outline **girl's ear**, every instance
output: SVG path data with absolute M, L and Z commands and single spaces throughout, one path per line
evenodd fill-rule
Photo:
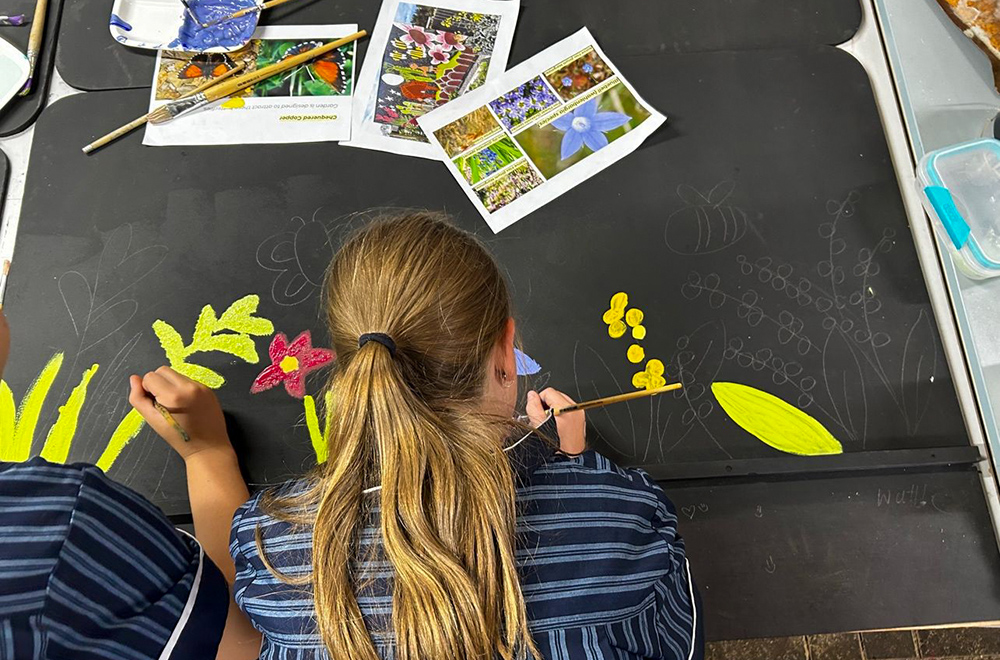
M 501 362 L 499 367 L 507 376 L 509 380 L 516 378 L 516 360 L 514 350 L 514 342 L 516 331 L 515 320 L 510 316 L 506 321 L 500 340 L 499 355 Z

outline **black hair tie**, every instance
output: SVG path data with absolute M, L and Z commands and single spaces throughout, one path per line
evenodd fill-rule
M 388 349 L 391 357 L 395 357 L 396 351 L 396 345 L 393 339 L 387 334 L 375 332 L 377 333 L 368 333 L 362 334 L 359 338 L 358 343 L 359 349 L 371 340 L 382 345 Z

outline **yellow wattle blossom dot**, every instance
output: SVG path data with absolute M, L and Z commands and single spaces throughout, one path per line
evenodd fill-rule
M 624 322 L 620 320 L 616 320 L 608 326 L 608 333 L 611 338 L 616 339 L 620 338 L 625 334 L 627 327 Z
M 646 328 L 642 325 L 637 325 L 632 328 L 632 337 L 637 340 L 643 340 L 646 336 Z
M 602 318 L 603 322 L 609 325 L 623 318 L 623 314 L 622 310 L 613 308 L 607 310 L 604 314 Z
M 632 382 L 633 386 L 639 389 L 644 388 L 648 390 L 655 389 L 666 385 L 666 381 L 663 377 L 664 369 L 663 363 L 659 360 L 654 358 L 647 362 L 645 370 L 637 373 L 633 375 Z
M 628 295 L 624 292 L 618 292 L 611 297 L 610 304 L 610 308 L 613 309 L 624 310 L 628 304 Z
M 636 364 L 641 362 L 645 358 L 645 353 L 643 347 L 634 343 L 628 348 L 627 357 L 629 361 Z
M 644 318 L 644 314 L 642 310 L 637 308 L 632 308 L 627 311 L 625 315 L 625 320 L 628 325 L 632 327 L 640 326 Z

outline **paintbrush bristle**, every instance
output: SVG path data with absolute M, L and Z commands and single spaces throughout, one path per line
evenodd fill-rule
M 156 124 L 165 122 L 170 120 L 173 116 L 170 110 L 170 105 L 164 105 L 154 110 L 147 115 L 147 120 L 149 123 Z

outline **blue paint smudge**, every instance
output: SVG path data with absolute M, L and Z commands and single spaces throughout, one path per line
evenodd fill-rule
M 118 27 L 125 31 L 132 31 L 132 26 L 116 14 L 112 14 L 109 22 L 111 26 Z
M 239 18 L 228 20 L 203 28 L 200 23 L 206 23 L 227 17 L 239 10 L 258 5 L 256 0 L 191 0 L 190 7 L 198 22 L 185 10 L 183 23 L 177 38 L 169 44 L 167 48 L 200 51 L 215 47 L 236 47 L 244 45 L 251 37 L 257 25 L 259 12 L 252 12 Z
M 517 375 L 521 376 L 532 375 L 541 371 L 541 365 L 521 350 L 514 348 Z

